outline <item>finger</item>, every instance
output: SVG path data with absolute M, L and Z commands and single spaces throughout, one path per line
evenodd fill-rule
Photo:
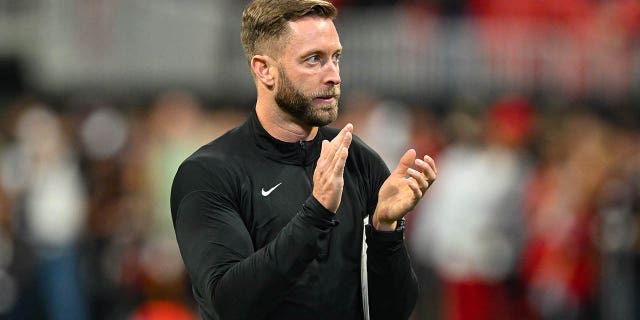
M 433 173 L 433 169 L 429 168 L 428 170 L 424 172 L 424 174 L 428 183 L 427 189 L 429 187 L 435 182 L 437 178 L 437 175 L 434 171 Z M 426 189 L 425 190 L 426 192 Z
M 343 139 L 342 144 L 340 148 L 334 155 L 331 165 L 334 169 L 334 174 L 342 174 L 348 153 L 348 149 L 352 140 L 352 135 L 350 132 L 346 132 Z
M 416 156 L 416 152 L 414 149 L 410 149 L 405 152 L 405 153 L 401 158 L 397 166 L 392 173 L 393 175 L 404 176 L 406 175 L 407 171 L 413 164 L 415 160 Z
M 429 165 L 437 175 L 437 171 L 438 173 L 437 167 L 433 158 L 427 155 L 425 155 L 423 159 L 425 162 L 429 164 Z
M 411 180 L 412 177 L 415 183 L 417 183 L 419 190 L 423 193 L 427 190 L 430 184 L 430 183 L 426 176 L 421 172 L 412 168 L 409 168 L 407 172 Z
M 336 154 L 340 147 L 344 142 L 345 136 L 348 132 L 352 132 L 354 126 L 349 122 L 330 142 L 329 140 L 329 144 L 327 147 L 327 151 L 324 155 L 329 163 L 333 163 Z M 321 158 L 323 156 L 321 153 Z
M 427 170 L 425 173 L 429 179 L 430 185 L 437 179 L 438 170 L 435 162 L 434 159 L 427 155 L 424 156 L 424 161 L 429 164 L 430 170 Z
M 335 141 L 335 143 L 339 143 L 336 146 L 337 149 L 336 152 L 342 147 L 350 148 L 349 147 L 352 141 L 352 133 L 348 131 L 347 131 L 342 135 L 342 139 L 339 141 Z
M 331 154 L 331 149 L 330 142 L 327 140 L 323 140 L 322 143 L 320 156 L 317 162 L 317 167 L 321 168 L 325 167 L 330 154 Z
M 353 136 L 351 132 L 346 132 L 342 142 L 342 147 L 344 147 L 348 149 L 350 145 L 353 140 Z
M 414 178 L 410 178 L 408 179 L 407 180 L 407 184 L 411 190 L 415 199 L 421 199 L 423 193 L 420 187 Z
M 426 177 L 429 182 L 431 183 L 436 180 L 437 173 L 434 168 L 435 164 L 435 163 L 430 164 L 420 159 L 416 159 L 415 164 L 418 169 L 418 171 L 422 172 Z M 432 158 L 431 161 L 433 161 Z
M 348 148 L 344 147 L 336 153 L 337 155 L 337 160 L 334 165 L 333 170 L 335 176 L 337 176 L 342 177 L 343 175 L 347 157 L 348 157 Z
M 331 144 L 335 151 L 339 150 L 339 146 L 343 143 L 344 138 L 347 133 L 353 131 L 353 124 L 349 123 L 345 125 L 334 139 L 331 140 Z

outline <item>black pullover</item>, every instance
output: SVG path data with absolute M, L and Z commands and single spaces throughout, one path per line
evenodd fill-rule
M 260 124 L 254 112 L 245 123 L 199 149 L 181 164 L 172 185 L 171 202 L 172 217 L 179 246 L 203 319 L 252 319 L 363 319 L 361 280 L 361 258 L 364 218 L 373 214 L 377 201 L 378 190 L 389 174 L 389 170 L 379 156 L 354 135 L 344 171 L 344 187 L 340 206 L 336 214 L 325 209 L 312 195 L 312 176 L 320 153 L 322 140 L 332 140 L 340 131 L 330 127 L 320 127 L 317 136 L 310 142 L 286 143 L 271 137 Z M 411 267 L 401 232 L 379 232 L 366 226 L 368 288 L 371 319 L 407 319 L 417 298 L 417 282 Z

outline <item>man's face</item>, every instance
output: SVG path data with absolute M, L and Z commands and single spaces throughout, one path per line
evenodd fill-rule
M 288 37 L 284 40 L 285 46 L 281 50 L 278 61 L 279 76 L 275 94 L 275 101 L 282 110 L 305 125 L 314 126 L 321 126 L 329 124 L 337 118 L 340 93 L 339 59 L 341 52 L 341 47 L 336 29 L 332 20 L 310 16 L 289 23 L 291 29 Z

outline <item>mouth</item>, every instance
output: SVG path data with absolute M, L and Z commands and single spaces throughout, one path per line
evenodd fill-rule
M 325 104 L 326 103 L 332 103 L 336 101 L 337 100 L 337 96 L 335 95 L 325 95 L 321 96 L 318 96 L 312 99 L 316 102 Z
M 314 98 L 314 101 L 321 103 L 330 103 L 334 102 L 335 98 L 333 97 L 318 97 Z

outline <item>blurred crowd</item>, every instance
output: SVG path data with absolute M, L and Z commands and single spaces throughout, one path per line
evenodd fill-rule
M 638 110 L 586 101 L 564 102 L 548 105 L 522 95 L 509 94 L 490 99 L 485 103 L 450 103 L 421 106 L 412 106 L 358 97 L 356 106 L 348 104 L 342 118 L 354 122 L 356 130 L 393 166 L 406 146 L 414 146 L 418 152 L 434 155 L 439 168 L 439 178 L 419 206 L 409 217 L 407 238 L 421 284 L 421 297 L 412 319 L 474 320 L 531 319 L 639 319 L 638 300 L 640 290 L 640 243 L 638 233 L 640 222 L 640 114 Z
M 146 106 L 125 108 L 103 101 L 78 99 L 61 107 L 33 97 L 18 98 L 3 109 L 0 147 L 0 318 L 15 319 L 194 319 L 193 306 L 171 223 L 168 198 L 173 177 L 179 163 L 198 147 L 238 123 L 245 114 L 237 111 L 207 113 L 197 98 L 187 91 L 173 90 L 156 95 Z
M 336 127 L 348 121 L 354 123 L 355 133 L 369 143 L 392 167 L 407 146 L 436 157 L 440 176 L 420 206 L 409 216 L 407 240 L 421 284 L 421 296 L 412 319 L 633 319 L 639 317 L 640 217 L 640 132 L 638 111 L 612 112 L 615 108 L 586 101 L 545 105 L 523 95 L 510 94 L 472 103 L 454 100 L 412 105 L 362 92 L 345 97 Z M 166 90 L 137 105 L 79 97 L 53 103 L 36 97 L 19 97 L 2 107 L 0 139 L 0 319 L 198 319 L 174 237 L 168 204 L 170 183 L 179 163 L 195 149 L 243 121 L 251 106 L 209 106 L 188 90 Z

